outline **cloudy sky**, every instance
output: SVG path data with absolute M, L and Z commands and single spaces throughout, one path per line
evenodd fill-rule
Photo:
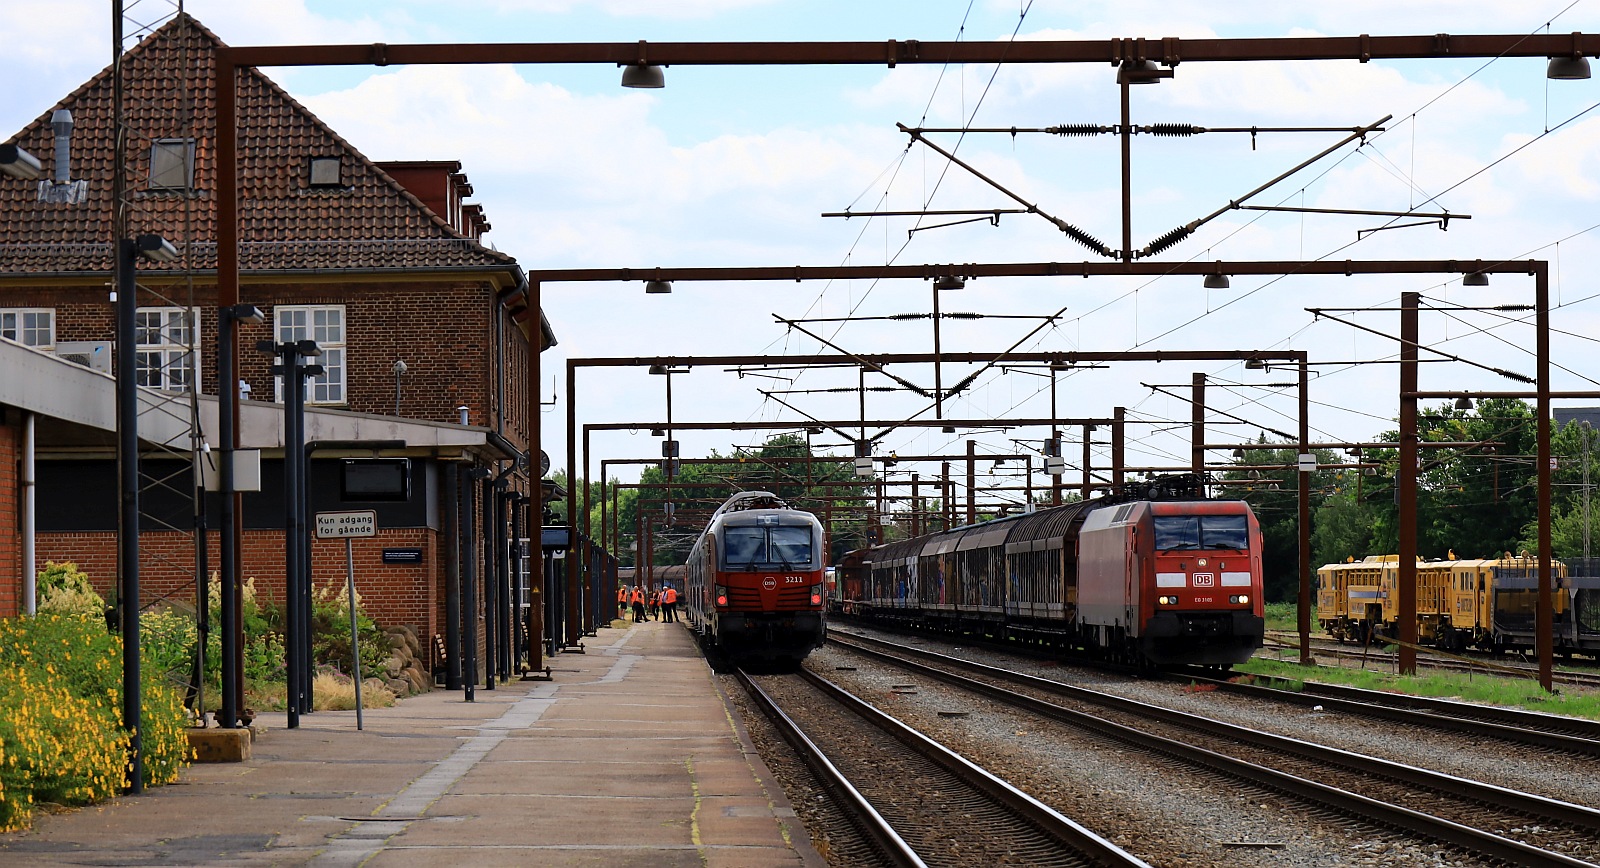
M 895 128 L 1117 123 L 1117 88 L 1109 65 L 670 68 L 665 90 L 623 90 L 614 67 L 413 67 L 265 70 L 372 160 L 459 159 L 494 227 L 486 239 L 530 268 L 1102 261 L 1035 215 L 917 230 L 916 218 L 822 219 L 823 211 L 1013 208 L 1017 204 Z M 1557 389 L 1597 389 L 1600 248 L 1600 81 L 1547 81 L 1542 59 L 1185 65 L 1166 83 L 1133 90 L 1133 123 L 1183 123 L 1210 127 L 1354 127 L 1393 117 L 1361 146 L 1348 145 L 1253 197 L 1252 204 L 1310 208 L 1445 211 L 1472 219 L 1362 233 L 1394 221 L 1381 217 L 1228 210 L 1158 258 L 1164 262 L 1275 259 L 1544 259 L 1552 261 Z M 1600 31 L 1600 0 L 1294 3 L 1043 0 L 874 0 L 487 0 L 461 3 L 192 0 L 185 7 L 229 44 L 867 40 L 1001 40 Z M 1394 341 L 1308 314 L 1305 307 L 1387 308 L 1411 290 L 1442 306 L 1530 303 L 1532 280 L 1507 274 L 1482 290 L 1442 277 L 1234 278 L 1228 290 L 1205 290 L 1198 279 L 983 278 L 941 298 L 942 310 L 986 315 L 941 322 L 945 351 L 1062 350 L 1307 350 L 1315 362 L 1392 359 Z M 559 431 L 567 409 L 567 357 L 815 353 L 819 343 L 774 321 L 928 312 L 932 293 L 926 281 L 679 285 L 672 295 L 645 295 L 641 284 L 548 284 L 543 301 L 561 344 L 545 356 L 546 431 Z M 1055 392 L 1061 417 L 1098 417 L 1129 407 L 1132 465 L 1186 465 L 1189 404 L 1149 385 L 1185 392 L 1196 371 L 1212 377 L 1211 403 L 1248 424 L 1215 414 L 1212 440 L 1254 439 L 1263 431 L 1294 430 L 1292 395 L 1268 385 L 1291 377 L 1220 363 L 1167 362 L 1063 374 Z M 1189 138 L 1136 137 L 1133 150 L 1134 246 L 1212 213 L 1341 140 L 1340 132 L 1215 133 Z M 1115 138 L 947 133 L 930 137 L 1021 197 L 1108 243 L 1120 241 L 1118 150 Z M 0 92 L 0 138 L 11 135 L 105 65 L 111 52 L 106 2 L 0 0 L 9 22 L 29 21 L 29 39 L 7 39 L 0 74 L 13 85 Z M 857 374 L 839 368 L 761 377 L 701 366 L 672 380 L 676 421 L 795 421 L 816 418 L 858 418 Z M 1325 365 L 1312 382 L 1314 438 L 1364 440 L 1394 425 L 1396 367 Z M 1425 313 L 1423 343 L 1488 365 L 1532 374 L 1533 329 L 1502 314 Z M 664 380 L 637 369 L 579 372 L 579 422 L 651 422 L 665 417 Z M 992 369 L 944 407 L 946 417 L 994 420 L 1048 415 L 1049 379 Z M 883 439 L 879 452 L 963 454 L 969 436 L 985 451 L 1037 450 L 1044 430 L 996 426 L 973 433 L 904 428 Z M 929 319 L 807 323 L 805 327 L 854 352 L 931 352 Z M 1464 364 L 1425 364 L 1422 389 L 1518 389 L 1518 385 Z M 928 402 L 869 375 L 868 418 L 908 418 Z M 595 459 L 659 455 L 657 441 L 645 431 L 595 435 Z M 683 432 L 685 457 L 759 443 L 762 433 Z M 1393 310 L 1349 314 L 1354 321 L 1392 335 L 1399 326 Z M 172 8 L 162 0 L 143 0 L 131 14 L 153 20 Z M 931 366 L 893 372 L 931 388 Z M 547 435 L 546 450 L 564 465 L 565 440 Z M 948 386 L 974 369 L 951 364 L 941 373 Z

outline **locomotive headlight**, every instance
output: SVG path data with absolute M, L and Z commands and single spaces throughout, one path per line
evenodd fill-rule
M 816 585 L 811 587 L 810 600 L 810 604 L 814 606 L 818 606 L 822 604 L 823 594 L 823 585 Z
M 715 604 L 720 607 L 726 607 L 728 604 L 728 589 L 724 586 L 715 586 Z
M 1177 605 L 1180 599 L 1175 595 L 1163 596 L 1158 596 L 1157 601 L 1159 605 Z
M 1251 602 L 1249 595 L 1233 595 L 1229 597 L 1229 602 L 1232 604 L 1247 604 Z

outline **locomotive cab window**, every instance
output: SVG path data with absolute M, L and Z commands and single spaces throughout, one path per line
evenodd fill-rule
M 1245 515 L 1188 515 L 1184 516 L 1154 516 L 1155 549 L 1161 551 L 1191 549 L 1248 551 L 1248 523 Z
M 802 526 L 731 526 L 723 530 L 723 565 L 729 569 L 742 568 L 751 569 L 761 566 L 777 566 L 793 568 L 809 565 L 812 561 L 811 527 Z

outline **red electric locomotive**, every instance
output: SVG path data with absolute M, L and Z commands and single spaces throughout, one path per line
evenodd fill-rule
M 1203 499 L 1197 480 L 1181 477 L 1130 486 L 1116 495 L 900 541 L 854 554 L 853 565 L 865 564 L 865 582 L 842 582 L 835 609 L 871 619 L 951 633 L 977 633 L 1150 665 L 1192 664 L 1226 666 L 1245 661 L 1263 641 L 1262 540 L 1258 522 L 1246 502 Z
M 700 636 L 708 652 L 735 662 L 794 667 L 824 640 L 825 558 L 823 528 L 810 512 L 789 508 L 784 501 L 769 492 L 742 492 L 729 498 L 714 514 L 689 554 L 686 572 L 685 610 L 687 622 Z

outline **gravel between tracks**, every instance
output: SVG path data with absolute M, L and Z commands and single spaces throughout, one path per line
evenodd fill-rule
M 808 667 L 871 700 L 1120 845 L 1159 866 L 1461 866 L 1483 864 L 1467 854 L 1406 839 L 1399 834 L 1353 826 L 1341 816 L 1309 809 L 1297 800 L 1182 767 L 1052 723 L 1041 722 L 940 684 L 928 684 L 836 648 L 824 648 L 811 656 Z M 1600 805 L 1600 762 L 1497 744 L 1491 751 L 1450 734 L 1398 728 L 1215 693 L 1189 693 L 1181 685 L 1143 681 L 1076 667 L 1035 662 L 962 647 L 959 656 L 1296 737 L 1306 737 L 1311 727 L 1320 742 L 1587 805 Z M 801 764 L 783 759 L 788 747 L 746 713 L 751 734 L 823 852 L 834 865 L 850 865 L 851 846 L 834 847 L 825 802 Z M 895 637 L 895 641 L 949 651 L 936 642 Z M 965 712 L 965 716 L 942 716 L 939 712 Z M 916 682 L 913 691 L 895 688 Z

